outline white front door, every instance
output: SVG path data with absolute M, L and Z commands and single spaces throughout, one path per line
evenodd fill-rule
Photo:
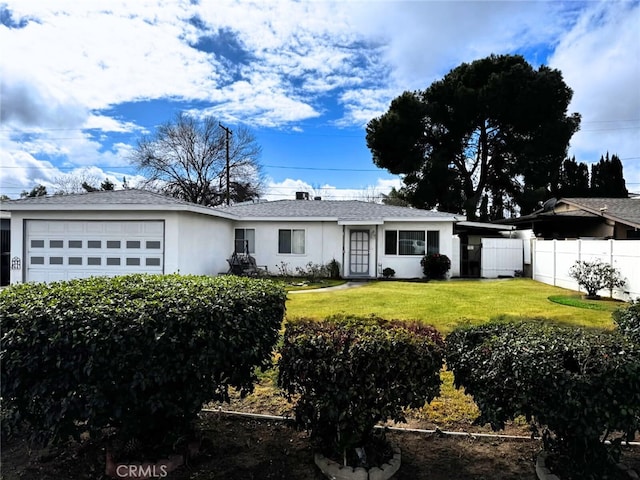
M 351 230 L 350 237 L 350 267 L 349 269 L 350 275 L 359 276 L 369 276 L 369 230 Z
M 163 273 L 164 263 L 164 221 L 78 221 L 56 220 L 27 220 L 26 225 L 26 281 L 46 282 L 93 276 L 111 276 L 132 273 Z

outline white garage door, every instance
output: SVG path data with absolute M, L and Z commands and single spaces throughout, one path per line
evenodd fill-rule
M 26 281 L 46 282 L 93 276 L 111 276 L 132 273 L 163 273 L 164 259 L 164 221 L 87 221 L 27 220 L 26 225 L 26 246 L 27 260 Z

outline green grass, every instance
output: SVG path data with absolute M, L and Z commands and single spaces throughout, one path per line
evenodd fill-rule
M 460 324 L 479 324 L 487 321 L 491 318 L 504 317 L 517 319 L 546 317 L 553 321 L 565 324 L 595 328 L 613 328 L 610 309 L 572 308 L 583 303 L 574 301 L 572 306 L 551 301 L 548 297 L 577 298 L 580 293 L 546 285 L 529 279 L 509 279 L 492 281 L 451 281 L 420 283 L 395 281 L 391 282 L 374 282 L 354 288 L 327 292 L 289 295 L 287 302 L 287 319 L 303 317 L 319 318 L 338 313 L 349 313 L 361 315 L 375 314 L 385 318 L 417 319 L 433 325 L 445 335 Z M 453 386 L 453 374 L 444 369 L 441 373 L 443 383 L 440 396 L 428 405 L 407 412 L 412 425 L 431 428 L 435 424 L 444 429 L 460 429 L 469 430 L 479 412 L 471 397 Z M 292 406 L 283 398 L 276 385 L 277 369 L 273 368 L 262 374 L 253 394 L 243 399 L 236 394 L 230 408 L 245 411 L 290 415 Z M 524 421 L 513 423 L 512 428 L 520 428 L 519 434 L 528 434 Z M 608 305 L 623 306 L 623 302 L 604 302 L 597 305 Z
M 624 305 L 621 301 L 609 299 L 593 300 L 589 300 L 582 298 L 582 295 L 552 295 L 547 298 L 552 302 L 567 306 L 585 309 L 598 310 L 609 312 L 612 312 Z
M 528 279 L 508 279 L 491 281 L 434 281 L 426 283 L 400 282 L 372 282 L 364 286 L 320 294 L 300 294 L 289 296 L 287 303 L 287 319 L 293 319 L 302 317 L 319 318 L 338 313 L 348 313 L 360 315 L 377 315 L 384 318 L 415 319 L 433 325 L 445 335 L 461 324 L 479 324 L 499 316 L 517 318 L 546 317 L 559 323 L 598 328 L 613 328 L 610 311 L 587 309 L 575 309 L 550 301 L 549 296 L 571 296 L 578 293 L 547 285 Z

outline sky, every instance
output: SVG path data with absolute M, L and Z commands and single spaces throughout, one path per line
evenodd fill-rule
M 0 193 L 13 198 L 39 184 L 51 187 L 71 174 L 101 181 L 107 178 L 120 187 L 125 176 L 130 187 L 141 180 L 128 159 L 138 140 L 182 112 L 197 116 L 213 116 L 229 128 L 249 127 L 262 149 L 260 160 L 266 176 L 266 200 L 293 198 L 297 190 L 330 199 L 370 199 L 401 185 L 400 178 L 374 166 L 365 139 L 366 123 L 387 111 L 391 100 L 406 90 L 423 90 L 457 66 L 493 54 L 520 54 L 536 68 L 542 64 L 559 69 L 574 95 L 568 111 L 582 114 L 581 130 L 572 138 L 568 154 L 580 162 L 595 163 L 606 151 L 621 158 L 628 190 L 640 193 L 640 1 L 369 1 L 91 0 L 0 0 Z

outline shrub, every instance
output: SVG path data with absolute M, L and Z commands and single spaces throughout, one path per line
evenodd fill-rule
M 640 425 L 640 348 L 614 332 L 601 332 L 549 325 L 539 322 L 526 322 L 521 324 L 492 323 L 481 326 L 456 330 L 447 337 L 447 365 L 453 370 L 456 384 L 473 396 L 481 412 L 478 423 L 490 423 L 495 430 L 504 427 L 505 422 L 523 414 L 536 432 L 541 429 L 545 448 L 556 455 L 556 466 L 562 478 L 587 479 L 603 478 L 611 464 L 619 458 L 622 440 L 632 438 Z M 611 438 L 610 432 L 624 432 L 613 436 L 612 445 L 605 445 L 605 440 Z
M 597 292 L 605 288 L 611 290 L 625 285 L 625 280 L 621 278 L 618 270 L 612 266 L 597 259 L 592 261 L 577 261 L 569 268 L 569 276 L 577 281 L 578 285 L 586 290 L 589 297 L 597 297 Z
M 269 365 L 284 313 L 285 291 L 274 282 L 236 277 L 219 277 L 130 275 L 112 278 L 103 277 L 47 284 L 22 284 L 5 289 L 0 295 L 0 314 L 3 326 L 1 357 L 1 396 L 9 417 L 5 425 L 12 431 L 26 422 L 40 441 L 64 441 L 87 430 L 95 440 L 108 429 L 124 440 L 133 438 L 144 443 L 170 441 L 170 435 L 185 433 L 205 402 L 228 399 L 227 389 L 232 385 L 245 394 L 251 391 L 256 377 L 256 367 Z
M 341 278 L 340 271 L 340 263 L 335 259 L 333 259 L 328 263 L 327 268 L 329 272 L 329 277 L 332 279 L 339 279 Z
M 426 254 L 422 259 L 420 263 L 423 269 L 424 276 L 429 279 L 444 279 L 451 266 L 450 259 L 445 255 L 437 253 Z
M 387 267 L 383 269 L 382 273 L 384 278 L 387 279 L 392 277 L 395 276 L 395 272 L 396 273 L 394 269 L 389 267 Z
M 306 278 L 308 281 L 313 283 L 325 278 L 329 278 L 329 269 L 327 265 L 315 264 L 309 261 L 305 267 L 297 267 L 295 268 L 297 276 Z
M 621 333 L 629 337 L 637 343 L 640 343 L 640 300 L 637 299 L 631 302 L 627 307 L 621 308 L 613 312 L 612 316 L 617 326 Z
M 297 425 L 310 431 L 312 437 L 327 454 L 344 454 L 357 447 L 364 447 L 370 440 L 376 423 L 388 420 L 404 421 L 403 407 L 421 407 L 439 394 L 440 382 L 439 372 L 442 366 L 443 346 L 441 335 L 432 327 L 410 322 L 385 320 L 373 317 L 365 318 L 342 316 L 334 316 L 321 321 L 304 319 L 287 323 L 279 363 L 278 385 L 285 390 L 289 398 L 296 397 L 295 418 Z

